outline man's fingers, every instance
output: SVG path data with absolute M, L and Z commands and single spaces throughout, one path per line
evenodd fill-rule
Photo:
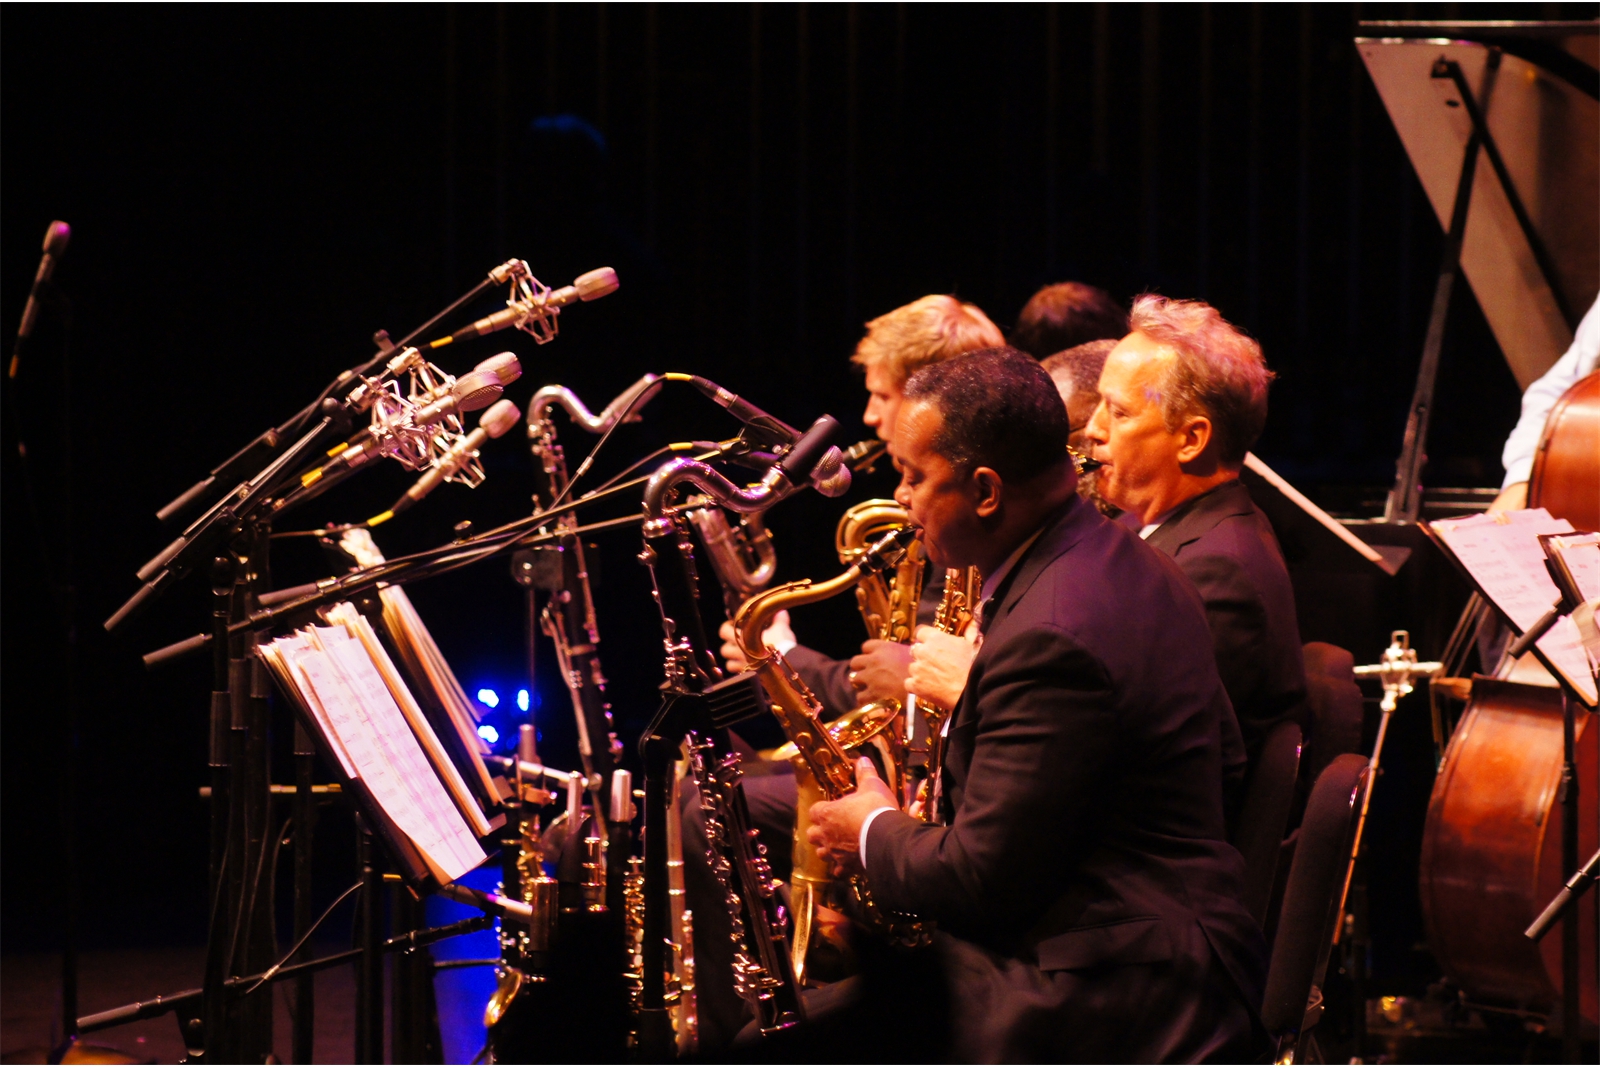
M 864 641 L 861 647 L 864 654 L 869 654 L 878 648 L 888 643 L 880 639 L 869 639 Z
M 731 621 L 724 621 L 719 628 L 719 637 L 725 641 L 734 641 L 736 637 L 735 631 Z
M 871 759 L 862 755 L 857 761 L 856 770 L 858 781 L 862 779 L 878 779 L 876 768 Z
M 914 632 L 914 640 L 918 642 L 929 640 L 929 636 L 943 632 L 932 626 L 926 625 L 919 625 Z M 915 650 L 915 646 L 913 646 L 913 651 Z

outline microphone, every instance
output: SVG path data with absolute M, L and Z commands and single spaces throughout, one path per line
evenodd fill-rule
M 334 451 L 330 461 L 301 475 L 302 488 L 307 488 L 328 477 L 349 472 L 383 455 L 399 455 L 406 450 L 406 437 L 418 437 L 419 430 L 451 416 L 486 408 L 499 399 L 506 385 L 521 377 L 520 361 L 514 353 L 503 352 L 481 362 L 471 371 L 456 379 L 447 391 L 420 405 L 403 398 L 397 406 L 380 410 L 374 417 L 373 424 Z M 418 462 L 406 464 L 413 470 L 422 465 Z
M 838 430 L 838 423 L 829 416 L 822 416 L 805 434 L 704 377 L 683 374 L 667 374 L 667 380 L 686 381 L 726 410 L 753 432 L 756 438 L 778 445 L 788 444 L 793 446 L 778 466 L 794 485 L 808 478 L 819 493 L 830 498 L 841 496 L 852 485 L 852 474 L 841 450 L 826 443 Z M 826 432 L 815 438 L 824 420 L 829 424 Z M 801 452 L 802 443 L 807 444 L 806 453 Z M 816 445 L 816 455 L 809 454 Z
M 699 376 L 669 373 L 666 379 L 687 382 L 726 410 L 763 440 L 775 444 L 792 444 L 801 438 L 801 433 L 793 427 L 711 381 Z
M 70 239 L 70 226 L 66 223 L 58 220 L 51 223 L 44 238 L 42 249 L 43 253 L 19 327 L 7 376 L 15 380 L 18 374 L 22 347 L 31 334 L 39 313 L 39 295 L 42 287 L 50 281 L 57 261 L 64 254 Z
M 445 455 L 436 459 L 434 465 L 385 513 L 367 522 L 370 527 L 407 509 L 433 491 L 439 484 L 457 474 L 465 464 L 476 458 L 479 451 L 488 440 L 501 437 L 519 422 L 521 412 L 511 400 L 501 399 L 484 413 L 475 429 L 455 442 Z
M 413 426 L 429 426 L 453 415 L 484 409 L 499 399 L 505 387 L 499 377 L 492 371 L 474 370 L 459 377 L 448 393 L 428 403 L 397 412 L 400 417 L 396 422 Z
M 448 336 L 430 342 L 429 348 L 437 348 L 511 327 L 526 329 L 533 320 L 544 320 L 559 313 L 559 309 L 576 302 L 590 302 L 616 291 L 620 284 L 615 271 L 609 267 L 601 267 L 581 275 L 570 285 L 539 294 L 530 287 L 524 290 L 524 298 L 509 300 L 508 307 Z

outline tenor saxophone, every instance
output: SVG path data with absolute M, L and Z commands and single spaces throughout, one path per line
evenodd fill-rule
M 803 982 L 817 908 L 855 914 L 870 927 L 897 940 L 914 943 L 927 937 L 926 925 L 887 915 L 873 901 L 864 877 L 856 875 L 841 884 L 805 840 L 810 805 L 820 800 L 836 800 L 854 791 L 856 783 L 853 763 L 845 745 L 821 720 L 821 704 L 780 652 L 765 644 L 761 635 L 777 611 L 825 600 L 858 586 L 865 575 L 879 575 L 898 564 L 915 541 L 916 531 L 901 525 L 868 546 L 840 576 L 817 585 L 807 580 L 788 583 L 756 595 L 743 605 L 734 622 L 736 640 L 751 670 L 757 674 L 771 702 L 771 708 L 795 749 L 791 762 L 795 766 L 799 798 L 791 904 L 796 924 L 790 948 L 797 981 Z M 889 701 L 860 710 L 857 745 L 878 734 L 892 734 L 902 710 L 897 702 Z

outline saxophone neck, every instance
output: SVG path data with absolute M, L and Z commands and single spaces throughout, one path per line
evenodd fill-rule
M 745 601 L 736 614 L 734 621 L 736 642 L 747 661 L 754 665 L 771 657 L 772 651 L 762 639 L 762 634 L 780 611 L 823 601 L 855 587 L 861 576 L 860 566 L 852 566 L 834 578 L 819 584 L 803 579 L 781 585 L 757 594 Z
M 671 523 L 670 512 L 681 486 L 693 485 L 721 506 L 743 515 L 764 511 L 791 493 L 794 487 L 777 466 L 771 468 L 761 482 L 749 488 L 741 488 L 709 465 L 699 460 L 683 457 L 668 462 L 658 469 L 647 482 L 643 500 L 645 519 L 645 536 L 650 537 L 663 522 Z
M 785 584 L 755 595 L 743 604 L 733 620 L 736 638 L 741 650 L 752 664 L 767 658 L 771 653 L 760 636 L 779 611 L 822 601 L 856 587 L 865 575 L 880 573 L 899 564 L 915 540 L 916 531 L 907 525 L 893 530 L 862 551 L 856 561 L 839 575 L 822 583 L 814 583 L 805 579 Z

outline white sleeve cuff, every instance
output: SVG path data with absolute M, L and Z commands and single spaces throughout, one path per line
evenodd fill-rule
M 886 812 L 893 812 L 899 809 L 886 805 L 875 809 L 867 814 L 862 824 L 858 839 L 858 851 L 861 865 L 865 870 L 866 864 L 866 845 L 870 828 L 874 820 L 880 815 Z
M 798 644 L 798 640 L 790 638 L 778 641 L 771 646 L 777 653 L 787 656 Z

